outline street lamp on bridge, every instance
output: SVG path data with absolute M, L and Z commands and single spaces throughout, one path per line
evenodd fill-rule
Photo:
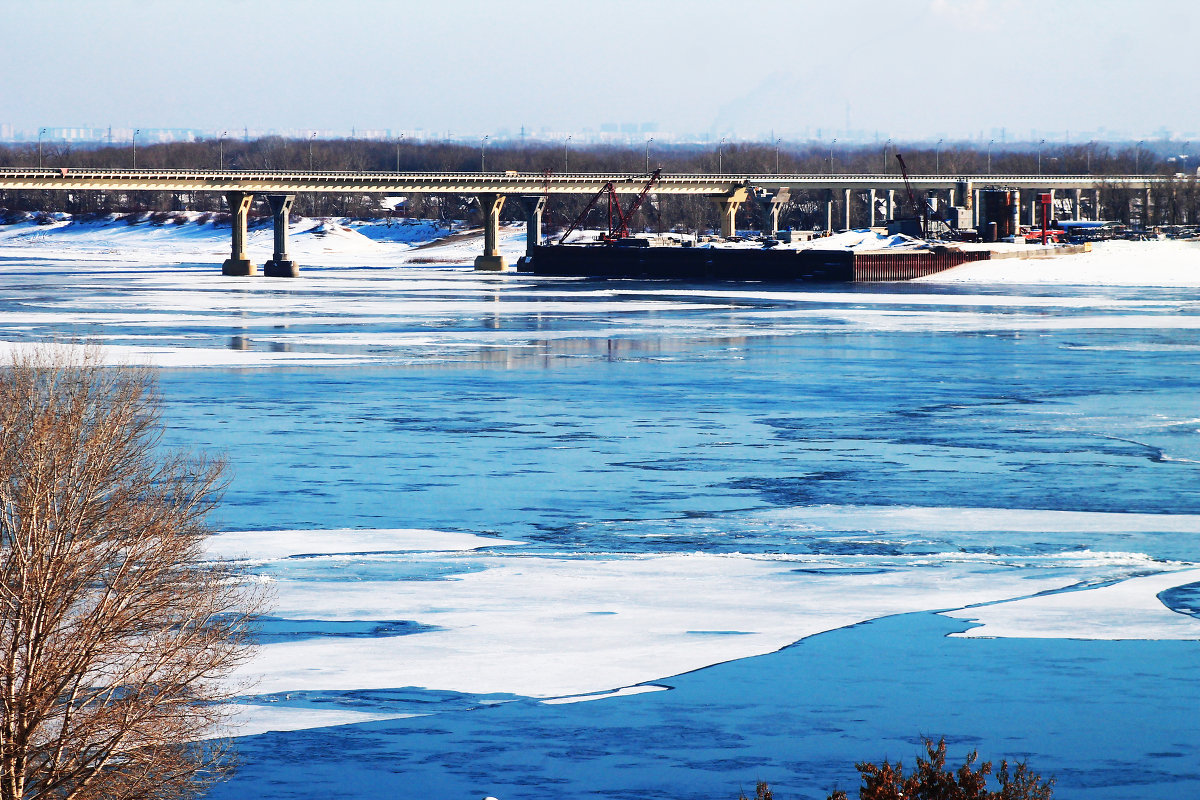
M 137 145 L 137 137 L 140 132 L 140 129 L 135 129 L 132 139 L 132 153 L 133 169 L 137 169 L 137 162 L 136 157 L 137 153 L 136 149 Z
M 649 165 L 649 149 L 650 145 L 654 140 L 653 136 L 646 140 L 645 145 L 645 172 L 648 173 L 650 172 Z
M 480 172 L 485 173 L 486 153 L 486 145 L 489 138 L 489 135 L 484 135 L 481 140 L 481 167 Z
M 40 128 L 38 135 L 38 167 L 42 168 L 43 166 L 42 135 L 46 132 L 47 128 Z

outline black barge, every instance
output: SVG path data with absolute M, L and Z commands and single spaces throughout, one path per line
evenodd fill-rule
M 902 281 L 934 274 L 966 263 L 991 258 L 989 251 L 963 251 L 946 247 L 914 250 L 868 251 L 778 248 L 658 247 L 607 245 L 568 245 L 535 245 L 531 263 L 521 268 L 538 275 L 601 278 L 648 278 L 725 281 L 804 282 Z

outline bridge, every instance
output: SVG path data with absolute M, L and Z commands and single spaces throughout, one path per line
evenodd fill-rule
M 225 194 L 232 216 L 231 255 L 221 267 L 225 275 L 254 275 L 258 271 L 245 252 L 248 214 L 256 194 L 265 196 L 271 209 L 274 228 L 274 255 L 263 267 L 267 276 L 297 276 L 298 268 L 287 252 L 287 219 L 296 194 L 304 192 L 347 193 L 419 193 L 475 195 L 483 212 L 484 253 L 475 260 L 475 269 L 501 271 L 509 267 L 498 248 L 500 212 L 509 196 L 516 196 L 525 213 L 530 252 L 539 239 L 545 199 L 552 194 L 595 194 L 611 183 L 616 193 L 640 193 L 649 178 L 645 173 L 429 173 L 179 170 L 85 170 L 62 167 L 41 169 L 0 168 L 0 190 L 219 192 Z M 849 228 L 852 195 L 866 193 L 867 224 L 876 224 L 876 195 L 884 193 L 886 218 L 893 217 L 896 192 L 906 189 L 902 176 L 891 174 L 803 174 L 781 175 L 743 174 L 665 174 L 653 185 L 654 194 L 704 195 L 719 205 L 722 236 L 734 236 L 734 221 L 740 205 L 751 200 L 762 207 L 765 234 L 777 231 L 779 212 L 793 190 L 824 193 L 826 229 L 832 231 L 835 193 L 842 192 L 842 228 Z M 1012 175 L 909 176 L 914 191 L 943 193 L 951 206 L 959 200 L 978 215 L 978 192 L 993 189 L 1033 192 L 1072 191 L 1077 215 L 1083 191 L 1092 190 L 1098 215 L 1100 184 L 1145 193 L 1147 205 L 1151 189 L 1173 179 L 1160 176 Z

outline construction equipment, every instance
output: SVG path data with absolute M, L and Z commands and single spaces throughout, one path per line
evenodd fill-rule
M 912 188 L 907 168 L 902 156 L 899 152 L 894 155 L 899 163 L 907 194 L 910 202 L 913 206 L 914 210 L 921 222 L 921 228 L 922 238 L 928 238 L 929 232 L 929 222 L 928 203 L 924 202 L 919 202 Z
M 606 183 L 589 201 L 583 210 L 560 238 L 558 243 L 563 244 L 569 235 L 582 226 L 587 216 L 603 196 L 607 196 L 608 208 L 608 231 L 600 237 L 606 244 L 611 244 L 620 239 L 629 237 L 630 233 L 629 227 L 634 215 L 644 202 L 647 196 L 660 177 L 661 169 L 656 169 L 650 176 L 646 183 L 630 204 L 627 210 L 622 210 L 618 195 L 612 181 Z

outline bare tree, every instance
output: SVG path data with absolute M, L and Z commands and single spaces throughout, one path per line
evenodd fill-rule
M 223 463 L 160 449 L 160 403 L 152 373 L 146 368 L 106 367 L 94 350 L 80 357 L 67 348 L 46 347 L 13 355 L 0 376 L 0 800 L 175 798 L 194 796 L 226 771 L 227 747 L 216 737 L 230 690 L 225 678 L 248 655 L 247 624 L 254 599 L 230 567 L 204 559 L 205 519 L 220 494 Z

